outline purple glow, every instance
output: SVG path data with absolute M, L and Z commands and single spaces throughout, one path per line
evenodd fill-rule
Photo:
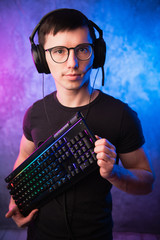
M 113 215 L 115 222 L 114 226 L 116 231 L 135 231 L 155 233 L 159 233 L 160 211 L 159 199 L 160 195 L 159 189 L 160 183 L 159 163 L 160 155 L 160 145 L 159 141 L 160 137 L 160 63 L 159 59 L 160 53 L 160 7 L 158 0 L 151 1 L 125 0 L 121 1 L 107 0 L 99 0 L 63 1 L 49 0 L 44 7 L 44 0 L 34 1 L 16 1 L 2 0 L 0 3 L 0 21 L 1 25 L 0 52 L 0 142 L 0 175 L 3 181 L 5 177 L 12 169 L 19 150 L 19 145 L 22 133 L 22 123 L 24 114 L 27 108 L 35 101 L 43 97 L 42 92 L 42 75 L 37 73 L 31 56 L 31 49 L 29 39 L 30 34 L 43 15 L 54 9 L 64 7 L 69 7 L 79 9 L 104 30 L 104 38 L 107 43 L 107 57 L 105 67 L 105 85 L 102 90 L 126 102 L 137 111 L 142 123 L 144 132 L 146 139 L 146 147 L 150 155 L 157 177 L 154 190 L 152 194 L 143 197 L 127 195 L 114 188 L 113 191 Z M 0 188 L 2 212 L 3 217 L 8 208 L 9 197 L 4 184 Z M 45 94 L 52 92 L 55 88 L 54 82 L 50 75 L 45 75 Z M 95 84 L 95 88 L 101 88 L 101 72 L 100 70 Z M 1 217 L 0 225 L 5 228 L 13 223 L 7 222 Z M 95 76 L 95 69 L 91 76 Z

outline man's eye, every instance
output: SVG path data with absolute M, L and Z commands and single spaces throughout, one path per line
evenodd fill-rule
M 82 54 L 88 54 L 89 51 L 88 47 L 80 47 L 77 49 L 77 53 Z
M 65 52 L 65 50 L 60 48 L 61 49 L 53 49 L 53 54 L 64 54 Z
M 87 48 L 81 48 L 83 47 L 79 48 L 79 50 L 77 51 L 82 52 L 87 52 Z

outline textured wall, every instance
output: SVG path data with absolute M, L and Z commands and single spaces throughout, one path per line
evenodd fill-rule
M 84 12 L 87 16 L 98 24 L 104 31 L 104 37 L 107 43 L 108 48 L 107 59 L 105 66 L 105 71 L 106 79 L 103 91 L 121 99 L 126 102 L 137 111 L 142 122 L 143 127 L 146 140 L 146 146 L 150 155 L 156 174 L 156 178 L 155 187 L 152 193 L 146 196 L 136 196 L 128 195 L 115 188 L 112 189 L 114 206 L 113 208 L 114 226 L 116 231 L 128 231 L 151 232 L 156 233 L 160 232 L 160 193 L 159 189 L 160 181 L 159 165 L 160 153 L 160 115 L 160 108 L 159 104 L 160 94 L 160 64 L 159 60 L 160 52 L 160 0 L 124 0 L 120 1 L 116 0 L 80 0 L 64 0 L 60 1 L 52 0 L 0 0 L 0 29 L 1 33 L 0 42 L 0 178 L 1 182 L 0 193 L 0 224 L 1 228 L 16 227 L 11 221 L 3 219 L 8 207 L 9 195 L 5 187 L 4 178 L 12 169 L 13 165 L 18 153 L 20 140 L 22 133 L 22 123 L 24 112 L 29 105 L 38 99 L 42 97 L 42 76 L 36 72 L 30 53 L 30 44 L 28 38 L 32 31 L 43 15 L 52 10 L 63 7 L 70 7 L 78 9 Z M 54 83 L 51 76 L 45 76 L 45 94 L 54 90 Z M 96 83 L 96 88 L 101 88 L 101 70 L 99 73 Z

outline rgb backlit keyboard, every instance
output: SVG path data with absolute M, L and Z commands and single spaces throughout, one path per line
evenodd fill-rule
M 95 138 L 87 126 L 84 119 L 80 113 L 77 113 L 73 118 L 68 121 L 60 130 L 48 139 L 30 156 L 18 167 L 5 178 L 5 181 L 9 184 L 7 186 L 21 213 L 26 216 L 35 208 L 39 208 L 51 199 L 57 196 L 71 187 L 96 169 L 97 169 L 96 156 L 94 152 L 94 146 Z

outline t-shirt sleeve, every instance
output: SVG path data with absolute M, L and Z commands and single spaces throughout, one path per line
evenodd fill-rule
M 24 135 L 28 140 L 33 141 L 31 133 L 32 129 L 31 128 L 31 115 L 32 107 L 29 107 L 24 116 L 23 123 L 23 131 Z
M 120 153 L 125 153 L 133 151 L 139 148 L 143 145 L 145 141 L 142 129 L 141 123 L 136 112 L 130 108 L 127 104 L 125 104 L 123 112 L 123 115 L 121 125 L 120 140 L 119 138 L 118 151 Z

